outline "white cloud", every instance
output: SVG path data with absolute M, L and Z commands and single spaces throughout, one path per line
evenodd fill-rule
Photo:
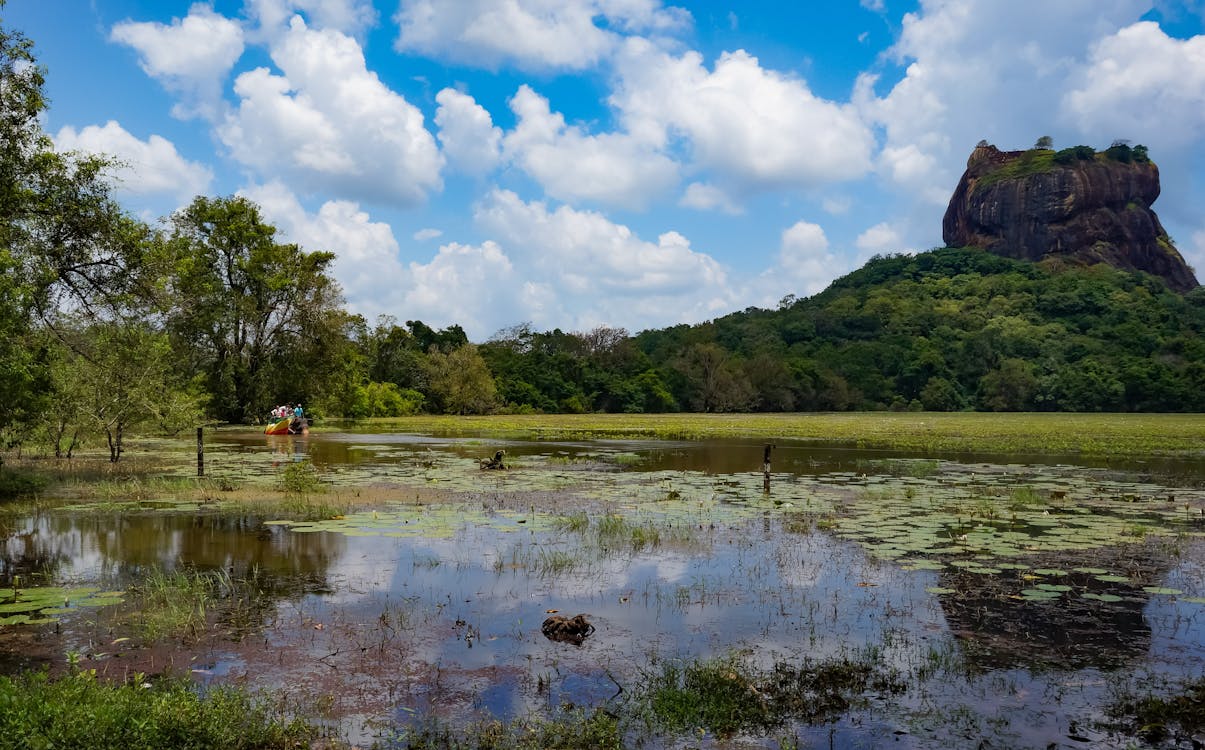
M 974 144 L 983 138 L 1005 149 L 1026 148 L 1044 133 L 1054 136 L 1056 145 L 1092 141 L 1087 125 L 1059 113 L 1072 80 L 1090 81 L 1082 74 L 1094 45 L 1130 24 L 1151 8 L 1148 0 L 1064 0 L 1055 4 L 1040 0 L 922 0 L 918 10 L 905 16 L 899 39 L 884 58 L 902 65 L 904 77 L 882 96 L 875 91 L 879 78 L 869 73 L 860 76 L 853 99 L 864 119 L 881 127 L 886 139 L 876 165 L 885 185 L 897 195 L 890 219 L 894 225 L 920 228 L 923 234 L 909 238 L 912 245 L 931 246 L 940 239 L 941 215 Z
M 851 209 L 853 205 L 853 201 L 849 196 L 843 195 L 828 195 L 823 198 L 821 203 L 823 210 L 831 215 L 843 215 L 848 213 Z
M 903 240 L 898 232 L 885 222 L 874 225 L 863 232 L 857 237 L 855 243 L 856 247 L 868 256 L 877 253 L 883 253 L 904 252 Z
M 245 10 L 250 17 L 258 20 L 261 32 L 270 37 L 285 29 L 290 18 L 299 11 L 305 15 L 310 26 L 319 29 L 332 29 L 357 37 L 376 24 L 378 17 L 371 0 L 245 0 Z
M 493 68 L 509 63 L 527 70 L 557 68 L 580 69 L 592 66 L 612 53 L 621 37 L 621 33 L 672 32 L 689 26 L 690 15 L 679 8 L 665 8 L 656 0 L 462 0 L 453 3 L 436 0 L 403 0 L 394 19 L 399 25 L 399 35 L 394 45 L 398 51 L 422 54 L 441 59 Z
M 441 230 L 433 228 L 424 228 L 417 231 L 413 234 L 413 239 L 420 241 L 424 241 L 442 236 L 443 232 Z
M 679 202 L 680 206 L 705 211 L 718 210 L 731 215 L 742 214 L 742 208 L 738 205 L 720 188 L 712 184 L 695 182 L 688 186 Z
M 808 187 L 857 178 L 869 171 L 874 138 L 853 109 L 815 96 L 803 80 L 762 67 L 756 58 L 742 50 L 722 54 L 710 72 L 696 51 L 675 58 L 644 39 L 628 39 L 617 61 L 618 81 L 609 102 L 620 110 L 626 130 L 645 143 L 662 144 L 683 137 L 695 166 L 714 171 L 713 183 L 721 180 L 743 190 Z
M 1063 101 L 1066 112 L 1080 130 L 1106 140 L 1122 137 L 1163 148 L 1176 148 L 1198 140 L 1205 125 L 1205 35 L 1183 40 L 1171 38 L 1154 22 L 1140 22 L 1127 27 L 1093 45 L 1087 69 L 1078 77 L 1077 86 L 1066 94 Z
M 540 183 L 548 195 L 563 200 L 590 200 L 630 208 L 641 208 L 651 199 L 675 185 L 678 179 L 677 164 L 648 144 L 625 133 L 586 134 L 579 128 L 566 125 L 561 115 L 552 113 L 546 99 L 523 84 L 509 103 L 518 118 L 515 128 L 504 137 L 505 154 Z
M 354 202 L 326 201 L 314 214 L 307 211 L 289 189 L 277 181 L 239 191 L 260 206 L 265 220 L 278 227 L 280 239 L 297 243 L 308 251 L 332 251 L 336 256 L 331 273 L 344 289 L 348 309 L 371 320 L 384 313 L 405 319 L 420 319 L 437 327 L 460 323 L 476 341 L 513 321 L 531 319 L 527 305 L 537 302 L 548 304 L 536 287 L 519 279 L 509 259 L 495 242 L 487 241 L 477 247 L 453 242 L 442 246 L 428 262 L 403 262 L 399 246 L 390 225 L 374 220 Z M 438 235 L 439 231 L 426 230 L 425 240 Z
M 207 166 L 184 159 L 172 143 L 161 136 L 152 134 L 146 141 L 139 140 L 114 121 L 109 121 L 103 126 L 87 126 L 77 131 L 70 126 L 62 128 L 54 138 L 56 147 L 62 150 L 85 152 L 110 156 L 118 163 L 112 174 L 117 182 L 119 191 L 135 195 L 167 194 L 183 204 L 195 196 L 207 192 L 213 179 L 213 173 Z
M 500 158 L 502 130 L 494 126 L 490 114 L 470 96 L 450 88 L 446 88 L 437 93 L 436 100 L 439 105 L 434 120 L 439 129 L 439 139 L 449 163 L 464 172 L 474 175 L 484 175 L 496 166 Z
M 789 292 L 796 293 L 800 291 L 807 295 L 818 293 L 828 286 L 832 280 L 850 270 L 848 261 L 833 252 L 823 228 L 817 224 L 800 221 L 783 231 L 780 244 L 779 263 L 782 273 L 770 272 L 773 277 L 787 277 L 780 282 L 789 284 Z M 802 288 L 797 287 L 802 282 Z
M 441 246 L 435 257 L 427 264 L 413 263 L 409 265 L 409 283 L 402 306 L 408 316 L 414 316 L 429 322 L 449 324 L 454 322 L 462 325 L 472 338 L 479 340 L 485 335 L 512 323 L 517 305 L 516 295 L 524 288 L 510 260 L 495 242 L 487 241 L 478 246 L 451 243 Z
M 281 238 L 298 244 L 308 251 L 329 251 L 336 254 L 332 274 L 343 288 L 350 310 L 372 320 L 378 313 L 399 311 L 407 281 L 406 270 L 399 258 L 399 246 L 388 224 L 373 221 L 357 204 L 346 201 L 328 201 L 321 206 L 316 214 L 308 213 L 291 191 L 278 181 L 246 189 L 239 192 L 260 205 L 265 220 L 278 228 Z
M 116 24 L 111 31 L 110 38 L 135 49 L 139 53 L 141 68 L 183 99 L 173 110 L 173 115 L 182 119 L 198 116 L 213 119 L 220 114 L 222 83 L 244 49 L 243 31 L 238 23 L 214 12 L 211 5 L 196 3 L 190 9 L 187 17 L 174 19 L 170 25 L 160 23 L 127 21 Z
M 632 326 L 701 320 L 731 308 L 733 298 L 724 269 L 710 256 L 694 251 L 685 237 L 671 230 L 662 234 L 655 243 L 638 238 L 628 227 L 613 223 L 600 214 L 562 206 L 552 211 L 542 202 L 525 203 L 514 192 L 495 190 L 475 209 L 475 221 L 514 254 L 514 262 L 527 279 L 555 290 L 573 325 L 584 327 L 601 322 L 619 326 Z
M 351 38 L 334 30 L 311 31 L 300 17 L 293 17 L 289 32 L 272 47 L 272 58 L 285 75 L 279 77 L 263 67 L 243 74 L 236 79 L 235 91 L 242 101 L 218 129 L 219 136 L 236 159 L 270 178 L 282 177 L 309 190 L 323 190 L 368 201 L 415 203 L 442 186 L 440 171 L 444 163 L 433 136 L 425 129 L 422 112 L 388 88 L 367 68 L 360 46 Z

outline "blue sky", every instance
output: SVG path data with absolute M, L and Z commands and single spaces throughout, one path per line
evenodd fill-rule
M 941 245 L 941 217 L 974 143 L 984 138 L 1004 149 L 1025 148 L 1047 134 L 1061 147 L 1083 143 L 1103 148 L 1118 137 L 1148 146 L 1163 175 L 1163 195 L 1153 207 L 1191 265 L 1205 265 L 1205 0 L 975 0 L 663 3 L 658 0 L 141 0 L 10 0 L 0 13 L 3 25 L 30 35 L 47 70 L 51 107 L 43 124 L 61 149 L 109 153 L 127 166 L 115 172 L 122 204 L 148 220 L 163 218 L 198 195 L 248 195 L 287 241 L 338 254 L 334 270 L 351 309 L 374 321 L 381 313 L 441 326 L 460 322 L 477 342 L 514 323 L 576 331 L 606 325 L 636 330 L 705 320 L 751 306 L 772 307 L 786 295 L 812 295 L 877 253 L 913 252 Z

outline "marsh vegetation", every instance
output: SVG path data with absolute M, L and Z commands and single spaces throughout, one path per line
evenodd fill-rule
M 568 418 L 540 429 L 505 417 L 477 434 L 435 423 L 425 434 L 350 430 L 282 440 L 231 429 L 211 435 L 205 479 L 195 478 L 190 445 L 160 439 L 131 444 L 130 469 L 92 474 L 85 459 L 48 472 L 24 462 L 46 482 L 0 520 L 0 666 L 16 685 L 62 704 L 62 690 L 110 691 L 122 701 L 157 700 L 161 688 L 216 701 L 282 741 L 385 748 L 790 747 L 862 745 L 925 748 L 986 743 L 995 746 L 1183 744 L 1199 730 L 1199 696 L 1205 645 L 1205 460 L 1186 443 L 1200 426 L 1182 417 L 1179 437 L 1153 420 L 1111 424 L 1109 441 L 1147 448 L 1112 454 L 1092 452 L 1088 418 L 1027 417 L 1029 428 L 1074 433 L 1082 452 L 1034 454 L 1008 421 L 937 421 L 932 440 L 994 445 L 993 453 L 912 451 L 904 442 L 872 448 L 842 439 L 832 415 L 819 417 L 828 441 L 789 432 L 787 417 L 752 422 L 745 437 L 723 420 L 667 421 L 661 434 L 705 428 L 706 440 L 626 435 L 628 417 L 589 426 Z M 579 614 L 589 620 L 590 636 L 556 643 L 540 633 L 543 620 Z M 770 493 L 762 490 L 762 435 L 772 428 L 796 437 L 777 437 Z M 900 414 L 862 418 L 865 435 L 890 435 Z M 505 447 L 508 470 L 481 471 L 479 459 Z

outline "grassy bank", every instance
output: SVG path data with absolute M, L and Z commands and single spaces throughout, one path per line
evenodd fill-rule
M 941 413 L 860 412 L 791 414 L 531 415 L 467 416 L 431 415 L 356 423 L 356 429 L 453 435 L 475 435 L 529 439 L 589 439 L 593 438 L 702 440 L 719 438 L 788 439 L 835 445 L 928 452 L 1053 453 L 1138 456 L 1201 453 L 1205 444 L 1205 414 Z
M 36 748 L 89 748 L 93 750 L 140 748 L 175 748 L 237 750 L 308 747 L 316 732 L 307 722 L 281 717 L 242 689 L 222 687 L 200 696 L 184 681 L 163 680 L 153 685 L 138 679 L 119 686 L 102 682 L 91 671 L 78 671 L 60 680 L 49 680 L 45 673 L 33 672 L 15 677 L 0 676 L 0 750 Z

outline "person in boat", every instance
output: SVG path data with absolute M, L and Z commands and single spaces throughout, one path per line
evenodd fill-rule
M 304 414 L 304 410 L 301 404 L 298 402 L 292 410 L 292 420 L 289 426 L 289 433 L 294 434 L 305 432 L 308 426 Z

